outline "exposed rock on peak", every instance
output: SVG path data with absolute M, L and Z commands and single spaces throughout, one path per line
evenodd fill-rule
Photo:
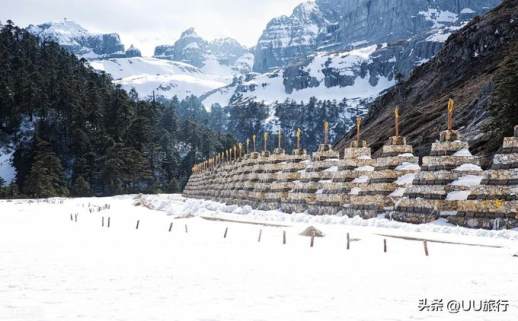
M 407 81 L 401 83 L 373 102 L 362 131 L 362 139 L 366 139 L 376 152 L 393 132 L 393 123 L 392 116 L 395 106 L 399 105 L 401 112 L 401 134 L 407 136 L 419 155 L 427 155 L 431 145 L 439 136 L 439 132 L 446 127 L 446 107 L 448 98 L 452 98 L 456 101 L 455 126 L 470 143 L 472 153 L 484 156 L 488 159 L 500 147 L 502 136 L 512 136 L 512 127 L 518 123 L 517 104 L 518 88 L 518 0 L 504 0 L 500 6 L 483 16 L 475 19 L 450 37 L 441 51 L 430 61 L 416 68 Z M 352 140 L 354 133 L 350 133 L 334 147 L 340 150 Z
M 65 18 L 59 21 L 49 22 L 38 25 L 31 25 L 27 27 L 27 30 L 38 37 L 42 40 L 50 40 L 55 41 L 74 54 L 81 57 L 89 59 L 125 57 L 125 49 L 117 33 L 110 33 L 106 34 L 92 33 L 87 30 L 75 22 Z M 128 52 L 131 55 L 136 55 L 137 53 L 134 49 Z

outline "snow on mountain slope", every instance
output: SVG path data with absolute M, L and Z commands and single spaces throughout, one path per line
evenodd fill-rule
M 305 85 L 289 84 L 286 69 L 279 69 L 265 74 L 251 74 L 244 80 L 217 90 L 204 97 L 203 102 L 207 107 L 217 102 L 223 106 L 240 104 L 249 101 L 264 101 L 267 105 L 276 102 L 281 102 L 287 99 L 306 102 L 311 98 L 342 101 L 344 99 L 350 100 L 369 99 L 376 97 L 380 92 L 392 86 L 395 82 L 394 78 L 381 75 L 369 70 L 366 66 L 373 63 L 374 55 L 381 46 L 374 45 L 355 49 L 345 52 L 332 53 L 322 52 L 316 54 L 309 58 L 310 62 L 300 69 L 300 75 L 294 77 Z M 343 77 L 347 78 L 346 83 L 333 86 L 328 86 L 326 79 L 332 71 L 334 78 Z
M 134 88 L 141 97 L 147 97 L 153 94 L 167 98 L 177 97 L 181 99 L 191 95 L 199 96 L 232 83 L 234 78 L 251 71 L 254 58 L 253 54 L 234 40 L 230 38 L 219 39 L 209 42 L 198 36 L 192 27 L 185 31 L 174 45 L 162 45 L 156 47 L 154 58 L 144 57 L 100 59 L 91 60 L 90 63 L 93 68 L 107 72 L 112 76 L 116 83 L 120 84 L 127 90 Z
M 67 19 L 49 22 L 38 25 L 29 25 L 27 28 L 28 31 L 43 40 L 50 40 L 55 41 L 65 48 L 79 57 L 90 59 L 98 59 L 114 57 L 125 57 L 140 56 L 140 51 L 132 47 L 126 51 L 117 33 L 102 34 L 90 32 L 75 22 Z
M 104 71 L 112 75 L 115 82 L 122 85 L 125 89 L 129 90 L 133 88 L 138 92 L 141 97 L 146 97 L 152 95 L 154 90 L 156 95 L 171 98 L 176 95 L 181 99 L 191 95 L 199 96 L 207 92 L 224 86 L 232 81 L 234 71 L 229 67 L 218 64 L 217 61 L 210 61 L 201 69 L 185 63 L 162 59 L 143 57 L 138 57 L 134 58 L 124 58 L 95 60 L 90 62 L 91 66 L 96 69 Z

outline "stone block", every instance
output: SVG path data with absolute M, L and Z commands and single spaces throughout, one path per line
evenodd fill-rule
M 371 148 L 367 147 L 350 147 L 344 149 L 344 159 L 354 159 L 363 158 L 363 159 L 367 158 L 371 158 Z

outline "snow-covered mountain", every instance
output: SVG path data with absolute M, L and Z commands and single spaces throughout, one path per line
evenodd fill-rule
M 210 42 L 203 39 L 191 28 L 182 33 L 181 37 L 172 45 L 163 45 L 155 47 L 155 57 L 142 57 L 141 52 L 132 45 L 126 50 L 121 42 L 118 34 L 93 34 L 75 22 L 66 20 L 46 23 L 39 25 L 31 25 L 26 29 L 43 40 L 53 40 L 79 57 L 88 59 L 93 68 L 109 73 L 116 83 L 120 84 L 127 90 L 135 89 L 141 97 L 147 97 L 153 94 L 167 98 L 177 96 L 181 99 L 191 95 L 199 96 L 232 83 L 235 78 L 250 72 L 253 64 L 254 56 L 250 51 L 231 38 L 217 39 Z
M 229 67 L 223 66 L 212 60 L 206 65 L 200 68 L 182 62 L 148 57 L 137 57 L 133 58 L 122 58 L 95 60 L 90 62 L 91 66 L 96 69 L 104 71 L 112 75 L 114 81 L 129 90 L 134 88 L 142 98 L 153 94 L 167 98 L 171 98 L 176 95 L 181 99 L 191 95 L 200 96 L 207 92 L 226 85 L 231 82 L 235 72 Z
M 209 42 L 197 35 L 194 29 L 190 28 L 184 32 L 174 45 L 161 45 L 156 47 L 154 57 L 118 58 L 97 60 L 91 61 L 91 65 L 96 69 L 105 71 L 113 76 L 115 81 L 128 90 L 134 88 L 143 97 L 149 96 L 153 94 L 167 98 L 177 96 L 181 99 L 191 95 L 200 97 L 206 93 L 233 83 L 234 79 L 251 71 L 254 55 L 232 38 L 219 39 Z
M 155 48 L 154 57 L 159 58 L 166 59 L 188 63 L 194 66 L 201 68 L 215 60 L 220 64 L 225 66 L 234 67 L 239 71 L 244 73 L 250 71 L 250 64 L 253 56 L 248 49 L 232 38 L 228 38 L 216 39 L 212 41 L 207 41 L 198 35 L 194 28 L 189 28 L 181 34 L 181 37 L 172 45 L 160 45 Z
M 44 23 L 39 25 L 31 25 L 27 27 L 27 30 L 38 37 L 43 40 L 51 40 L 56 42 L 77 56 L 88 59 L 98 59 L 120 57 L 132 57 L 141 56 L 140 51 L 132 46 L 126 50 L 117 33 L 99 34 L 90 32 L 78 24 L 70 20 L 64 19 L 65 20 Z
M 291 16 L 282 16 L 271 20 L 266 27 L 255 48 L 254 72 L 225 87 L 211 92 L 203 96 L 205 105 L 216 103 L 223 105 L 237 105 L 250 100 L 263 101 L 267 103 L 289 99 L 306 101 L 312 96 L 322 99 L 362 99 L 364 105 L 395 83 L 397 79 L 407 77 L 415 67 L 427 61 L 437 53 L 450 34 L 464 25 L 474 17 L 496 6 L 501 0 L 422 0 L 412 1 L 384 0 L 356 1 L 334 0 L 306 1 L 295 8 Z M 351 107 L 358 103 L 351 101 Z
M 476 15 L 496 6 L 501 0 L 417 0 L 411 1 L 389 0 L 317 0 L 304 2 L 295 8 L 291 16 L 283 16 L 275 18 L 268 23 L 256 46 L 255 53 L 254 72 L 264 72 L 276 67 L 283 67 L 293 63 L 299 59 L 304 60 L 307 55 L 316 51 L 346 50 L 358 43 L 373 44 L 371 43 L 393 42 L 437 35 L 427 40 L 443 42 L 450 32 L 471 19 Z M 425 59 L 430 57 L 421 57 Z

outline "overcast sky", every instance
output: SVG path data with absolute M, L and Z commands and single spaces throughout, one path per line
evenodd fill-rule
M 90 31 L 107 33 L 112 32 L 117 32 L 126 46 L 133 44 L 142 50 L 144 55 L 151 55 L 155 46 L 159 44 L 171 44 L 179 37 L 182 31 L 190 27 L 194 27 L 200 35 L 209 40 L 214 38 L 228 36 L 236 39 L 246 46 L 254 46 L 267 22 L 273 17 L 285 14 L 290 14 L 293 8 L 304 0 L 138 0 L 0 0 L 0 21 L 13 20 L 17 25 L 25 27 L 29 24 L 38 24 L 44 22 L 66 18 L 75 21 Z

